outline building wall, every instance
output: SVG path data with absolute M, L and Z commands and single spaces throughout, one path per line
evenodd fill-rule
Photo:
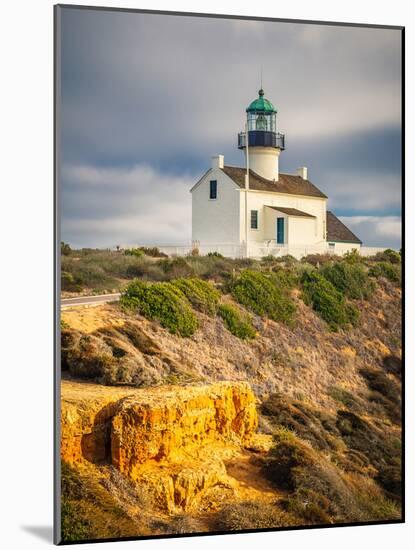
M 306 197 L 284 194 L 279 194 L 253 191 L 251 189 L 248 193 L 248 242 L 259 242 L 271 239 L 276 239 L 276 229 L 273 225 L 272 218 L 268 213 L 269 209 L 264 208 L 265 205 L 277 207 L 284 207 L 295 208 L 317 217 L 312 224 L 313 228 L 310 233 L 310 223 L 302 221 L 299 217 L 294 218 L 292 224 L 298 224 L 298 230 L 294 230 L 294 225 L 291 226 L 291 237 L 290 234 L 290 227 L 286 226 L 285 235 L 289 245 L 316 244 L 325 242 L 326 224 L 326 207 L 327 199 L 322 198 Z M 245 239 L 245 192 L 242 190 L 240 194 L 240 209 L 241 213 L 240 222 L 240 238 L 242 243 Z M 258 210 L 258 217 L 259 223 L 258 230 L 250 229 L 250 210 Z
M 240 234 L 240 216 L 239 212 L 240 196 L 239 187 L 221 170 L 217 168 L 212 168 L 202 179 L 192 192 L 192 241 L 199 241 L 201 245 L 211 243 L 232 243 L 239 244 Z M 217 199 L 209 199 L 210 187 L 210 180 L 217 180 Z
M 342 255 L 355 249 L 360 252 L 361 246 L 359 243 L 352 243 L 338 242 L 328 241 L 328 246 L 329 252 L 330 252 L 337 255 Z M 330 245 L 334 245 L 334 247 L 332 246 Z
M 307 245 L 316 243 L 318 238 L 318 218 L 293 217 L 291 215 L 288 220 L 288 243 Z

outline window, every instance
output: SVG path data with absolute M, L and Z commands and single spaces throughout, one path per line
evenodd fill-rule
M 284 244 L 284 218 L 282 217 L 278 217 L 277 220 L 277 244 Z
M 258 229 L 258 211 L 256 210 L 251 210 L 251 229 Z
M 217 181 L 215 180 L 211 180 L 210 183 L 210 193 L 209 198 L 212 199 L 217 199 Z
M 334 249 L 335 247 L 335 243 L 329 243 L 329 249 Z

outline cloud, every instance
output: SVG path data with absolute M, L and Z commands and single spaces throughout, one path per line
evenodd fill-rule
M 74 246 L 112 247 L 118 244 L 179 243 L 189 242 L 191 238 L 191 197 L 189 191 L 196 179 L 192 176 L 171 176 L 157 171 L 146 165 L 138 165 L 128 169 L 114 168 L 103 168 L 86 165 L 64 165 L 62 177 L 66 183 L 63 187 L 62 204 L 62 238 Z
M 388 247 L 398 249 L 401 247 L 401 239 L 402 229 L 401 218 L 398 216 L 343 216 L 339 218 L 363 241 L 363 246 Z
M 198 151 L 213 151 L 234 142 L 236 134 L 244 124 L 244 108 L 255 97 L 259 84 L 260 65 L 263 66 L 265 90 L 279 109 L 279 126 L 293 140 L 323 136 L 338 136 L 364 130 L 400 124 L 400 33 L 392 30 L 336 27 L 189 17 L 70 10 L 64 11 L 63 21 L 62 96 L 64 144 L 81 155 L 82 151 L 90 151 L 98 157 L 125 158 L 135 155 L 137 161 L 152 161 L 161 151 L 168 157 L 186 149 L 190 155 Z
M 236 135 L 243 127 L 246 107 L 256 95 L 262 65 L 265 93 L 277 105 L 279 129 L 286 134 L 287 149 L 281 157 L 281 170 L 292 173 L 300 165 L 308 165 L 311 181 L 330 196 L 330 205 L 338 215 L 395 215 L 400 211 L 401 33 L 394 30 L 159 15 L 62 8 L 62 39 L 60 120 L 62 211 L 62 236 L 77 246 L 105 246 L 143 239 L 170 242 L 190 239 L 190 196 L 186 191 L 209 166 L 211 154 L 224 153 L 226 163 L 243 165 L 243 156 L 236 146 Z
M 329 197 L 329 206 L 340 211 L 351 210 L 364 212 L 373 211 L 380 211 L 390 209 L 399 211 L 401 206 L 401 195 L 399 191 L 401 187 L 401 179 L 399 175 L 367 174 L 350 171 L 350 173 L 336 173 L 326 176 L 327 182 L 324 187 Z

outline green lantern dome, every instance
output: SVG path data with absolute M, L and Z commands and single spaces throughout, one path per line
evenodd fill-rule
M 273 105 L 271 102 L 264 97 L 264 92 L 261 88 L 258 93 L 259 97 L 253 101 L 251 103 L 246 110 L 247 113 L 256 113 L 260 112 L 267 113 L 277 113 L 277 109 Z

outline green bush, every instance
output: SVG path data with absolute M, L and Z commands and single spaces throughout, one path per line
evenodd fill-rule
M 251 339 L 255 337 L 256 332 L 249 317 L 247 316 L 242 316 L 237 308 L 229 304 L 221 304 L 218 310 L 218 314 L 223 320 L 228 330 L 235 336 L 242 339 Z
M 304 272 L 301 280 L 303 291 L 303 298 L 306 303 L 312 306 L 315 311 L 326 321 L 332 331 L 336 331 L 340 328 L 345 327 L 349 324 L 355 325 L 358 319 L 359 313 L 356 307 L 352 304 L 346 302 L 344 296 L 324 277 L 315 270 Z
M 326 263 L 331 262 L 335 259 L 340 261 L 342 257 L 331 254 L 320 254 L 316 253 L 314 254 L 310 254 L 301 258 L 301 262 L 309 264 L 315 266 L 313 267 L 317 267 Z
M 130 256 L 140 257 L 144 256 L 144 251 L 139 248 L 132 248 L 130 249 L 126 249 L 124 252 L 125 255 Z
M 280 256 L 275 258 L 276 262 L 279 263 L 283 263 L 287 265 L 293 265 L 298 263 L 298 260 L 293 256 L 289 254 L 288 255 Z
M 207 255 L 207 257 L 209 257 L 222 258 L 223 260 L 224 256 L 223 255 L 216 251 L 212 252 L 209 252 Z
M 383 277 L 393 282 L 398 283 L 401 281 L 401 270 L 400 265 L 387 262 L 381 261 L 372 266 L 369 270 L 369 275 L 376 278 Z
M 353 249 L 350 251 L 346 252 L 342 258 L 342 261 L 351 264 L 355 264 L 362 263 L 362 257 L 357 250 L 358 249 Z
M 61 290 L 66 291 L 72 291 L 77 292 L 81 290 L 82 286 L 77 281 L 73 275 L 73 274 L 62 270 L 61 275 Z
M 161 268 L 165 275 L 165 278 L 169 280 L 175 279 L 183 277 L 190 277 L 194 275 L 194 271 L 187 258 L 179 257 L 171 259 L 163 259 L 158 261 L 156 265 Z
M 220 296 L 220 294 L 210 283 L 198 278 L 181 278 L 176 280 L 175 280 L 170 283 L 180 290 L 184 294 L 195 309 L 204 313 L 212 316 L 216 313 Z
M 364 266 L 360 263 L 356 263 L 345 261 L 325 264 L 320 271 L 327 280 L 330 281 L 337 290 L 349 298 L 356 299 L 368 299 L 374 290 L 374 283 L 369 279 L 368 274 Z
M 61 500 L 61 536 L 63 541 L 72 542 L 83 540 L 91 538 L 91 522 L 87 519 L 85 517 L 84 511 L 78 502 L 72 502 L 63 497 Z
M 145 255 L 151 257 L 166 258 L 169 256 L 168 255 L 162 252 L 156 247 L 149 247 L 141 246 L 143 247 L 139 247 L 139 248 Z
M 72 250 L 69 244 L 62 241 L 61 244 L 61 255 L 67 255 L 67 256 L 71 254 Z
M 382 252 L 377 253 L 374 258 L 377 261 L 389 262 L 393 264 L 400 264 L 401 262 L 401 254 L 398 252 L 394 250 L 390 249 L 387 249 Z
M 235 299 L 240 303 L 258 315 L 268 317 L 273 320 L 283 322 L 291 326 L 294 320 L 295 306 L 289 295 L 288 289 L 283 286 L 274 274 L 266 274 L 250 270 L 243 270 L 238 277 L 232 280 L 230 284 L 230 290 Z
M 192 335 L 197 328 L 198 323 L 195 315 L 185 295 L 173 285 L 169 283 L 148 283 L 138 280 L 134 280 L 128 285 L 126 290 L 122 293 L 120 301 L 123 307 L 136 310 L 147 319 L 158 320 L 162 326 L 174 334 L 178 334 L 184 337 Z
M 261 261 L 265 263 L 271 263 L 275 262 L 276 258 L 271 254 L 268 255 L 263 257 L 262 257 Z

